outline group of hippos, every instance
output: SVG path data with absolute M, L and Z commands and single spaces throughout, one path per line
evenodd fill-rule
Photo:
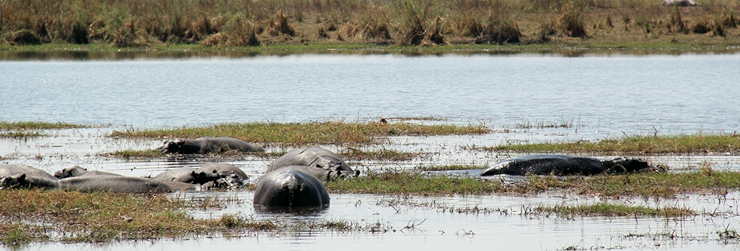
M 0 165 L 0 188 L 38 188 L 68 190 L 87 192 L 142 193 L 168 193 L 190 189 L 232 188 L 242 186 L 249 177 L 236 166 L 226 163 L 208 163 L 202 164 L 199 168 L 187 167 L 167 170 L 157 175 L 148 177 L 130 177 L 104 171 L 90 171 L 78 166 L 62 169 L 52 175 L 42 170 L 23 165 Z M 291 150 L 270 164 L 266 172 L 259 180 L 254 195 L 254 207 L 259 209 L 324 208 L 328 207 L 330 199 L 323 182 L 358 176 L 360 172 L 353 170 L 339 155 L 320 147 L 305 147 Z M 609 160 L 601 160 L 589 157 L 561 155 L 531 155 L 503 160 L 482 171 L 481 176 L 502 175 L 583 175 L 633 173 L 651 168 L 647 162 L 633 158 L 617 158 Z M 220 138 L 202 137 L 204 138 L 181 140 L 168 142 L 158 149 L 165 153 L 188 154 L 200 154 L 234 150 L 247 152 L 264 151 L 262 147 L 236 139 L 225 137 Z

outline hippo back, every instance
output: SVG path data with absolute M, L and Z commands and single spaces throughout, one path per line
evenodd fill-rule
M 343 159 L 336 154 L 328 150 L 318 147 L 307 147 L 309 148 L 293 149 L 273 162 L 269 167 L 267 172 L 271 172 L 287 166 L 302 166 L 312 173 L 319 179 L 323 181 L 331 180 L 340 177 L 356 176 L 358 174 L 350 167 L 349 167 Z
M 93 175 L 104 175 L 121 176 L 120 174 L 110 173 L 111 172 L 97 171 L 89 171 L 85 168 L 78 166 L 72 166 L 74 167 L 65 168 L 58 171 L 54 173 L 54 177 L 60 179 L 74 177 Z
M 310 173 L 300 166 L 288 166 L 272 172 L 266 173 L 261 179 L 257 186 L 254 196 L 254 203 L 255 207 L 264 209 L 269 208 L 323 208 L 328 207 L 330 198 L 328 193 L 323 184 Z
M 59 187 L 59 183 L 57 179 L 53 178 L 49 178 L 36 176 L 32 176 L 22 173 L 23 174 L 18 174 L 4 177 L 0 177 L 0 189 L 11 188 L 33 188 L 52 189 L 56 189 Z
M 243 186 L 244 182 L 249 179 L 245 172 L 233 165 L 226 163 L 217 163 L 209 162 L 202 165 L 200 169 L 206 173 L 213 173 L 217 174 L 219 178 L 209 184 L 205 184 L 206 188 L 214 187 L 223 188 L 231 188 Z
M 495 175 L 499 174 L 518 175 L 534 174 L 537 175 L 590 175 L 604 173 L 607 169 L 600 160 L 588 157 L 560 155 L 531 155 L 508 159 L 497 163 L 482 172 L 481 176 Z
M 151 178 L 152 179 L 160 181 L 173 182 L 178 182 L 198 184 L 203 184 L 215 180 L 219 178 L 217 173 L 207 173 L 202 170 L 195 168 L 183 167 L 185 168 L 181 168 L 167 169 L 163 172 Z
M 59 180 L 59 187 L 62 189 L 71 190 L 75 190 L 83 192 L 102 192 L 125 193 L 170 193 L 176 191 L 172 187 L 164 183 L 155 180 L 135 177 L 117 176 L 80 176 Z
M 202 153 L 209 152 L 220 152 L 230 150 L 235 150 L 243 152 L 263 152 L 264 148 L 258 145 L 249 143 L 239 139 L 228 137 L 219 137 L 215 138 L 211 137 L 202 137 L 195 140 L 197 141 L 201 141 L 201 149 Z
M 0 177 L 8 177 L 21 174 L 25 174 L 29 176 L 41 177 L 49 179 L 56 180 L 56 178 L 50 174 L 45 171 L 33 167 L 22 165 L 10 164 L 12 165 L 0 165 Z

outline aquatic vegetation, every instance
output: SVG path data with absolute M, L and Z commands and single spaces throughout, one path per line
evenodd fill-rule
M 627 136 L 617 139 L 607 139 L 596 142 L 585 142 L 581 141 L 573 142 L 551 143 L 543 143 L 512 145 L 504 145 L 492 147 L 484 147 L 483 150 L 496 151 L 535 152 L 568 152 L 591 153 L 614 153 L 647 154 L 690 153 L 737 153 L 740 149 L 740 136 L 735 134 L 695 134 L 693 135 L 644 136 Z
M 20 131 L 18 132 L 4 132 L 0 133 L 0 138 L 27 138 L 38 137 L 47 136 L 47 134 L 43 134 L 39 132 L 32 132 Z
M 490 132 L 490 129 L 482 125 L 469 125 L 465 126 L 451 125 L 423 125 L 406 123 L 346 122 L 334 122 L 284 123 L 268 123 L 258 122 L 235 124 L 222 124 L 203 127 L 187 127 L 172 129 L 151 129 L 120 131 L 115 131 L 109 136 L 113 137 L 136 138 L 140 137 L 153 138 L 196 138 L 204 136 L 220 137 L 225 136 L 236 138 L 249 142 L 258 142 L 275 143 L 283 145 L 328 144 L 368 144 L 379 143 L 390 136 L 410 135 L 414 136 L 435 135 L 466 134 L 482 134 Z
M 83 128 L 88 128 L 92 126 L 86 125 L 74 124 L 70 123 L 56 122 L 57 123 L 45 122 L 21 121 L 14 122 L 0 121 L 0 131 L 19 130 L 33 130 L 56 129 L 60 129 Z
M 674 218 L 682 218 L 697 215 L 692 209 L 669 206 L 658 208 L 653 208 L 645 206 L 633 206 L 601 202 L 590 205 L 579 205 L 573 206 L 569 205 L 541 206 L 527 208 L 523 214 L 548 214 L 553 213 L 561 217 L 569 218 L 578 217 L 589 217 L 595 216 L 618 217 L 644 216 Z
M 483 165 L 442 165 L 438 166 L 432 165 L 434 166 L 418 166 L 413 169 L 416 171 L 443 171 L 464 170 L 469 170 L 484 169 L 488 167 L 489 166 Z
M 403 172 L 401 173 L 377 173 L 355 178 L 335 181 L 326 183 L 326 187 L 330 192 L 343 193 L 397 194 L 438 195 L 461 194 L 487 194 L 505 191 L 500 182 L 469 177 L 457 177 L 445 176 L 425 175 L 414 173 Z

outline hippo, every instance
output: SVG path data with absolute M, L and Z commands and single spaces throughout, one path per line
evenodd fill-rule
M 151 178 L 151 179 L 159 181 L 168 182 L 179 182 L 195 184 L 204 184 L 211 181 L 214 181 L 219 178 L 218 172 L 211 172 L 207 173 L 202 170 L 195 168 L 176 168 L 174 169 L 169 169 Z
M 482 172 L 481 176 L 497 175 L 497 174 L 520 175 L 532 174 L 539 175 L 592 175 L 606 173 L 630 173 L 649 168 L 648 163 L 639 159 L 622 157 L 604 161 L 589 157 L 561 155 L 531 155 L 507 159 L 497 163 Z
M 11 188 L 31 188 L 54 189 L 59 189 L 59 181 L 55 178 L 49 178 L 40 176 L 28 175 L 24 173 L 5 176 L 0 177 L 0 189 Z
M 254 196 L 254 205 L 256 209 L 261 210 L 310 209 L 323 209 L 329 206 L 330 197 L 327 191 L 323 184 L 310 172 L 306 170 L 303 166 L 287 166 L 265 174 L 257 185 Z
M 0 177 L 8 177 L 15 176 L 21 174 L 25 174 L 29 176 L 41 177 L 54 180 L 58 179 L 53 176 L 45 171 L 30 166 L 22 165 L 10 164 L 12 165 L 0 165 Z
M 344 178 L 350 176 L 355 176 L 359 175 L 359 171 L 356 172 L 350 167 L 336 154 L 328 150 L 318 147 L 309 147 L 307 148 L 293 149 L 273 162 L 268 168 L 267 172 L 271 172 L 287 166 L 303 166 L 321 181 L 329 181 L 340 177 Z
M 244 182 L 250 178 L 242 170 L 235 166 L 227 163 L 215 163 L 209 162 L 204 164 L 200 168 L 200 170 L 206 173 L 214 173 L 218 174 L 219 178 L 210 184 L 204 184 L 208 188 L 213 187 L 230 188 L 235 187 L 239 187 L 243 186 Z
M 258 145 L 253 144 L 237 139 L 229 137 L 220 137 L 216 138 L 210 137 L 202 137 L 195 139 L 189 139 L 165 142 L 165 145 L 159 148 L 163 153 L 194 154 L 218 153 L 230 150 L 235 150 L 245 152 L 263 152 L 264 148 Z
M 54 173 L 54 177 L 61 179 L 72 177 L 86 176 L 93 175 L 102 175 L 117 176 L 121 176 L 120 174 L 110 173 L 111 172 L 97 171 L 89 171 L 85 168 L 78 166 L 72 166 L 74 167 L 70 167 L 62 169 Z
M 663 6 L 667 6 L 669 7 L 676 6 L 683 7 L 694 6 L 698 5 L 692 0 L 665 0 L 660 4 Z
M 58 181 L 60 189 L 67 190 L 76 190 L 82 192 L 102 192 L 125 193 L 171 193 L 177 191 L 172 187 L 165 183 L 150 179 L 135 177 L 118 176 L 96 175 L 92 175 L 88 176 L 84 176 L 67 178 Z
M 28 175 L 24 173 L 11 176 L 0 179 L 0 187 L 5 188 L 34 188 L 70 190 L 74 190 L 82 192 L 103 192 L 126 193 L 169 193 L 177 191 L 169 185 L 155 180 L 134 177 L 95 175 L 65 178 L 60 180 Z

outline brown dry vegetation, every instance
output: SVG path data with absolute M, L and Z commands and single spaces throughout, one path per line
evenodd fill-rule
M 72 0 L 64 1 L 42 0 L 7 0 L 0 2 L 0 44 L 19 45 L 45 43 L 105 43 L 117 47 L 146 46 L 165 46 L 175 44 L 199 44 L 203 46 L 250 46 L 276 44 L 383 44 L 416 45 L 544 43 L 611 45 L 615 46 L 677 43 L 697 45 L 737 45 L 740 40 L 740 33 L 737 28 L 740 2 L 732 0 L 697 0 L 699 7 L 662 7 L 659 0 L 463 0 L 444 1 L 424 0 L 278 0 L 265 1 L 239 0 L 228 1 L 206 0 L 134 0 L 108 1 Z

